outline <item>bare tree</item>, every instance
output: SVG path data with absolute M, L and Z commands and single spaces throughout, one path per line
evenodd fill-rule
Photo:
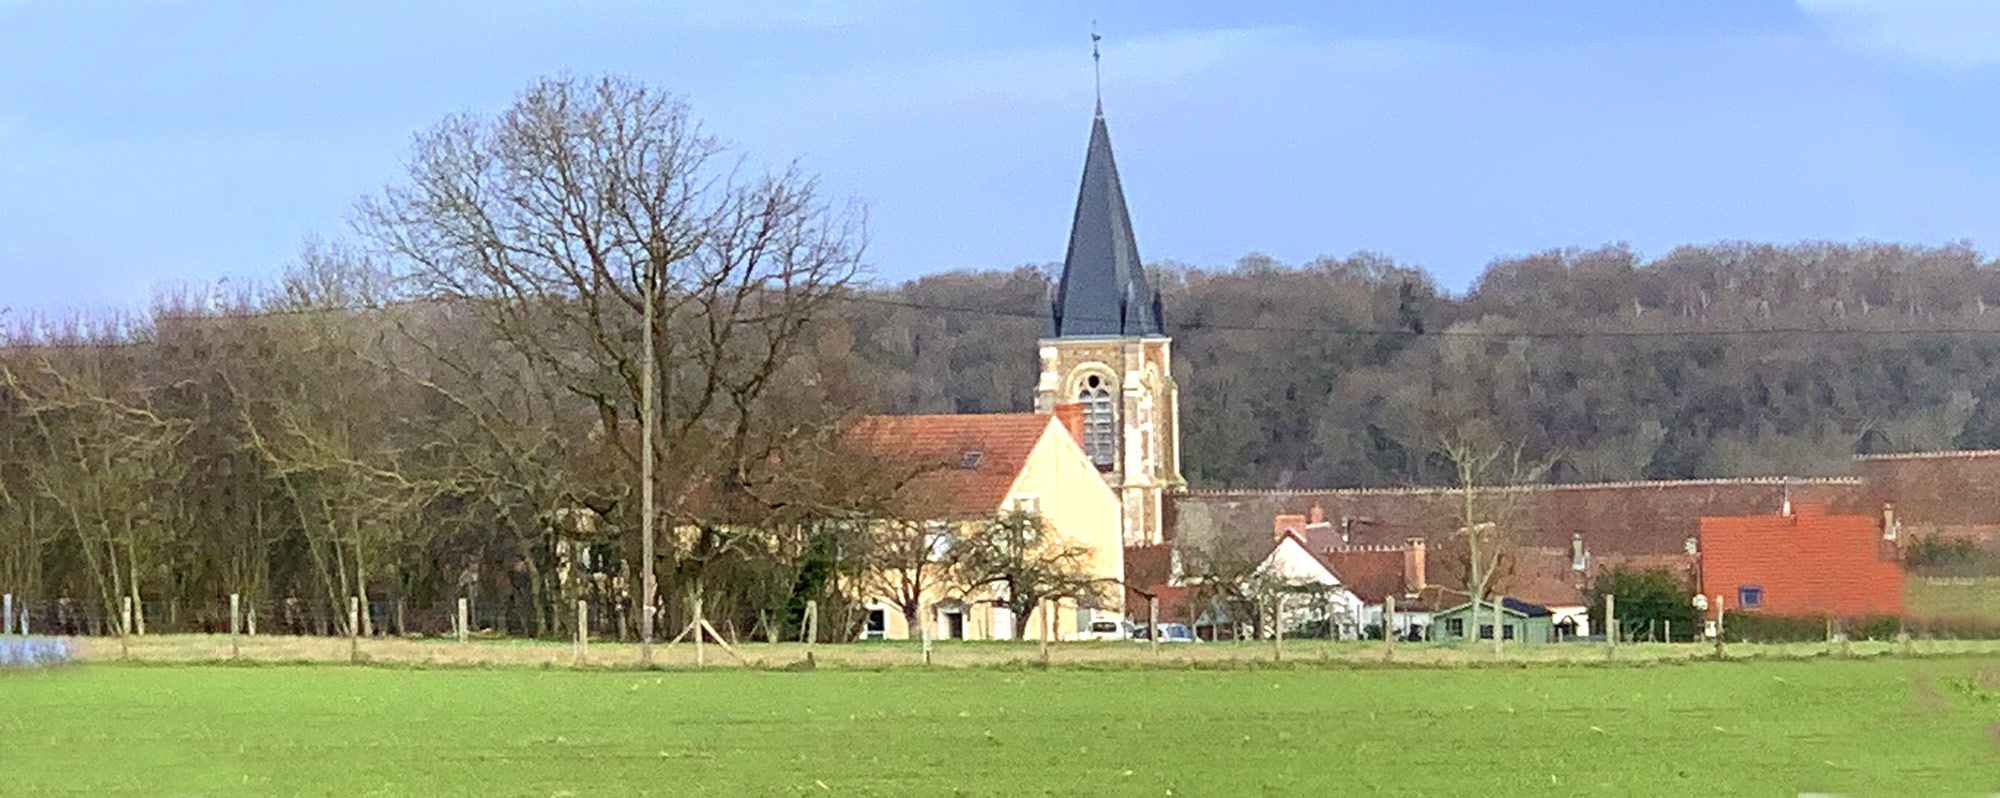
M 419 295 L 456 302 L 480 319 L 505 346 L 591 407 L 607 450 L 637 473 L 640 459 L 624 423 L 643 414 L 641 342 L 653 341 L 661 428 L 653 443 L 662 518 L 671 530 L 694 530 L 677 554 L 689 563 L 699 593 L 702 564 L 726 552 L 739 525 L 708 515 L 704 499 L 746 481 L 745 473 L 769 462 L 781 435 L 766 434 L 761 408 L 786 362 L 807 339 L 810 323 L 861 272 L 860 214 L 824 203 L 814 180 L 794 167 L 746 180 L 678 99 L 624 79 L 562 77 L 539 80 L 498 116 L 451 116 L 420 137 L 405 181 L 360 204 L 358 225 L 374 245 L 394 259 Z M 637 517 L 628 496 L 613 508 L 627 522 Z M 639 329 L 648 305 L 654 308 L 652 329 Z
M 972 532 L 954 541 L 950 556 L 960 570 L 959 584 L 969 588 L 987 588 L 998 594 L 992 601 L 1010 610 L 1015 638 L 1026 637 L 1030 614 L 1046 600 L 1068 598 L 1084 601 L 1099 599 L 1112 587 L 1090 573 L 1089 562 L 1094 555 L 1093 548 L 1063 540 L 1039 514 L 1008 511 L 977 526 Z
M 1522 486 L 1537 482 L 1547 467 L 1528 461 L 1522 447 L 1502 441 L 1490 424 L 1475 421 L 1459 423 L 1438 442 L 1439 449 L 1450 459 L 1460 500 L 1457 533 L 1466 546 L 1466 584 L 1471 603 L 1471 636 L 1476 640 L 1481 600 L 1487 600 L 1492 611 L 1494 652 L 1503 651 L 1504 597 L 1493 593 L 1497 577 L 1506 571 L 1512 560 L 1524 507 Z

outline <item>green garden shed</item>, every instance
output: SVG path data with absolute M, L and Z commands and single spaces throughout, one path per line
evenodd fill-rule
M 1501 598 L 1503 620 L 1501 630 L 1503 640 L 1539 644 L 1552 642 L 1554 634 L 1553 613 L 1547 607 L 1511 598 Z M 1471 603 L 1466 602 L 1434 614 L 1432 628 L 1433 639 L 1442 642 L 1462 642 L 1468 640 L 1468 631 L 1472 628 L 1474 615 Z M 1481 601 L 1478 610 L 1478 640 L 1491 640 L 1493 635 L 1493 609 L 1490 601 Z

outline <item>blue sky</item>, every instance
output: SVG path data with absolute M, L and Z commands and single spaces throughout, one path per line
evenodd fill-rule
M 451 3 L 0 0 L 0 306 L 30 309 L 140 307 L 155 286 L 269 277 L 295 256 L 305 236 L 344 237 L 353 201 L 394 179 L 414 133 L 449 112 L 498 110 L 538 74 L 620 72 L 684 95 L 713 132 L 763 162 L 799 158 L 834 193 L 863 200 L 870 213 L 870 260 L 879 278 L 1060 260 L 1087 136 L 1092 92 L 1087 30 L 1095 19 L 1105 38 L 1105 104 L 1143 255 L 1217 267 L 1255 250 L 1292 262 L 1368 249 L 1428 268 L 1457 290 L 1495 256 L 1625 241 L 1649 256 L 1689 242 L 1866 238 L 2000 248 L 2000 2 L 1980 0 L 1756 0 L 1649 2 L 960 3 L 816 0 L 762 4 L 523 0 Z

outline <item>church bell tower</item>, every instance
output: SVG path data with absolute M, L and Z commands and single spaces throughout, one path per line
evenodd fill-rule
M 1122 504 L 1122 535 L 1127 546 L 1161 542 L 1163 535 L 1162 494 L 1186 484 L 1180 474 L 1177 387 L 1171 374 L 1170 339 L 1165 335 L 1159 293 L 1150 287 L 1140 261 L 1100 102 L 1094 115 L 1085 164 L 1062 274 L 1051 298 L 1049 334 L 1038 342 L 1041 368 L 1036 394 L 1036 411 L 1053 414 L 1059 405 L 1080 405 L 1082 445 Z

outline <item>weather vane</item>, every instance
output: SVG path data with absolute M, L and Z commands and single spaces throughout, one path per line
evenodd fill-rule
M 1101 61 L 1101 55 L 1099 51 L 1099 43 L 1103 37 L 1096 30 L 1097 23 L 1093 19 L 1091 33 L 1094 78 L 1097 112 L 1100 116 L 1102 112 Z

